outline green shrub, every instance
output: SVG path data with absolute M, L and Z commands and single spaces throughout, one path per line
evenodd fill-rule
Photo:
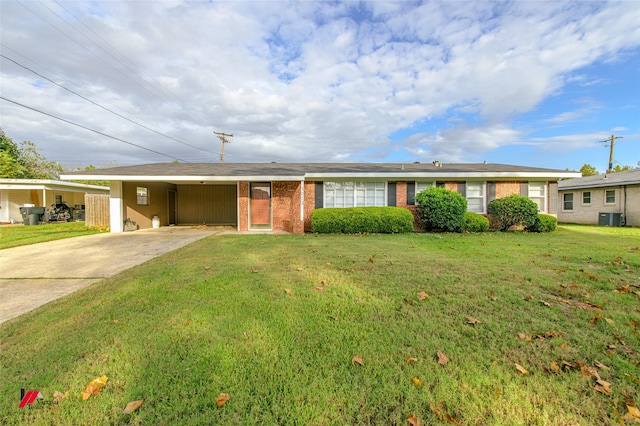
M 489 204 L 488 211 L 492 216 L 492 222 L 502 231 L 506 231 L 512 226 L 524 226 L 525 228 L 531 226 L 535 223 L 538 213 L 538 207 L 536 203 L 526 197 L 515 194 L 501 198 L 492 200 Z
M 323 208 L 313 210 L 311 223 L 312 231 L 321 233 L 403 233 L 412 231 L 414 218 L 410 211 L 406 209 L 397 207 L 358 207 L 354 208 Z
M 465 198 L 459 193 L 441 188 L 433 187 L 422 191 L 415 196 L 415 200 L 417 205 L 417 211 L 420 222 L 424 225 L 427 230 L 442 230 L 452 232 L 461 232 L 464 224 L 464 213 L 466 212 L 467 202 Z
M 480 214 L 473 212 L 466 212 L 464 215 L 464 220 L 463 231 L 468 232 L 485 232 L 489 230 L 489 220 L 484 216 Z
M 529 232 L 551 232 L 556 230 L 557 224 L 557 219 L 553 216 L 548 215 L 544 214 L 538 214 L 534 224 L 524 229 Z

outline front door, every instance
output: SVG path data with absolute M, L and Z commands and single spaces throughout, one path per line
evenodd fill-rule
M 250 183 L 250 229 L 271 229 L 271 183 Z

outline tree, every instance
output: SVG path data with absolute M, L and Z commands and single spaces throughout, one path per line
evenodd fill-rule
M 40 154 L 38 148 L 33 142 L 27 141 L 23 141 L 19 146 L 0 129 L 0 178 L 29 179 L 57 179 L 62 169 L 61 165 L 56 162 L 50 161 Z
M 580 168 L 580 172 L 581 172 L 583 177 L 588 176 L 594 176 L 599 174 L 595 167 L 589 164 L 585 164 Z
M 631 166 L 627 165 L 622 166 L 618 164 L 612 169 L 611 173 L 626 171 L 631 170 L 632 168 Z

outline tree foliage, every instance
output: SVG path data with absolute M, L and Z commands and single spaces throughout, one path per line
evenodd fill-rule
M 625 165 L 621 166 L 619 164 L 612 168 L 612 173 L 619 172 L 627 171 L 632 169 L 632 167 L 628 165 Z
M 44 156 L 40 154 L 38 148 L 33 142 L 24 141 L 18 146 L 0 127 L 0 178 L 27 179 L 57 179 L 62 169 L 61 165 L 56 162 L 48 161 Z
M 599 174 L 595 167 L 589 164 L 584 164 L 580 169 L 580 171 L 583 177 L 588 176 L 594 176 Z

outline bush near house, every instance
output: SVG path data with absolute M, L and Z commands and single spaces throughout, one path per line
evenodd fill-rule
M 556 230 L 557 224 L 557 219 L 553 216 L 548 215 L 544 214 L 538 214 L 534 224 L 530 226 L 525 228 L 526 231 L 531 232 L 551 232 Z
M 415 200 L 417 205 L 417 213 L 421 224 L 428 230 L 440 230 L 452 232 L 462 232 L 464 224 L 464 217 L 467 207 L 467 202 L 465 198 L 457 192 L 448 190 L 443 188 L 434 187 L 422 191 L 415 196 Z
M 491 216 L 492 222 L 496 227 L 502 231 L 506 231 L 513 226 L 522 226 L 526 228 L 534 225 L 538 214 L 538 208 L 536 203 L 526 197 L 514 194 L 501 198 L 492 200 L 488 206 L 488 211 Z
M 480 214 L 473 212 L 466 212 L 464 215 L 464 220 L 463 231 L 468 232 L 485 232 L 489 230 L 489 220 L 484 216 Z
M 400 233 L 411 232 L 413 229 L 413 215 L 407 209 L 396 207 L 358 207 L 354 208 L 327 208 L 317 209 L 312 212 L 312 232 L 323 233 Z

